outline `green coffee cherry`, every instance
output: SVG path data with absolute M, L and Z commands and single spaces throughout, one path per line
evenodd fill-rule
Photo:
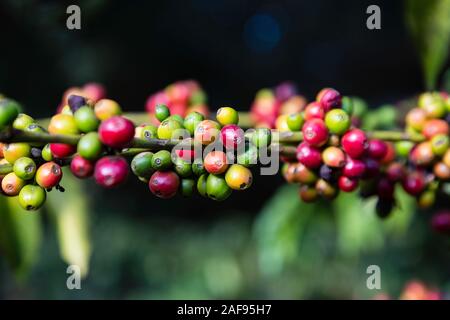
M 195 181 L 192 179 L 182 179 L 181 182 L 180 187 L 182 196 L 189 197 L 191 197 L 194 193 L 195 185 Z
M 367 104 L 363 99 L 356 97 L 351 97 L 353 104 L 353 115 L 357 117 L 358 118 L 360 118 L 364 116 L 368 109 L 368 105 Z
M 222 107 L 220 108 L 219 108 L 216 114 L 216 118 L 219 123 L 223 126 L 231 124 L 238 124 L 239 120 L 239 115 L 237 111 L 233 108 L 229 107 Z
M 207 189 L 206 188 L 206 184 L 208 176 L 208 174 L 202 174 L 199 178 L 197 182 L 197 189 L 200 195 L 204 197 L 207 197 L 207 192 L 206 194 Z
M 35 175 L 37 168 L 35 163 L 31 158 L 27 157 L 21 157 L 15 161 L 13 168 L 15 175 L 24 180 L 28 180 L 32 179 Z
M 99 158 L 103 150 L 103 146 L 100 140 L 99 136 L 97 132 L 90 132 L 83 136 L 78 142 L 77 151 L 80 156 L 88 160 L 95 160 Z
M 287 124 L 289 128 L 289 130 L 294 131 L 300 131 L 304 123 L 304 119 L 302 114 L 300 113 L 293 113 L 295 114 L 290 114 L 287 119 Z
M 177 130 L 181 130 L 183 127 L 179 121 L 173 119 L 169 118 L 163 121 L 159 126 L 157 130 L 157 134 L 159 139 L 173 139 Z
M 148 140 L 149 139 L 157 139 L 158 137 L 157 132 L 158 128 L 152 125 L 146 125 L 146 126 L 142 128 L 141 134 L 141 138 L 144 139 Z
M 14 121 L 13 124 L 13 128 L 19 130 L 26 130 L 24 129 L 35 122 L 33 118 L 30 116 L 26 114 L 22 113 L 20 113 Z
M 180 177 L 185 178 L 192 176 L 192 168 L 191 164 L 186 161 L 182 159 L 178 158 L 175 162 L 174 167 L 175 165 L 175 170 Z
M 200 122 L 204 120 L 204 116 L 201 114 L 197 112 L 190 112 L 185 118 L 184 123 L 184 127 L 187 129 L 191 136 L 194 135 L 195 129 Z
M 36 133 L 47 133 L 47 130 L 46 130 L 41 126 L 35 123 L 30 123 L 24 130 L 24 131 Z M 28 144 L 32 145 L 30 146 L 37 147 L 41 147 L 46 143 L 33 142 Z
M 30 211 L 38 210 L 45 202 L 46 198 L 46 191 L 42 187 L 34 185 L 25 185 L 21 190 L 19 194 L 18 199 L 20 206 L 24 209 Z
M 257 164 L 258 156 L 258 151 L 256 147 L 252 144 L 249 144 L 245 146 L 245 150 L 243 153 L 239 153 L 237 156 L 237 163 L 247 167 L 253 166 L 253 165 Z
M 231 195 L 232 191 L 232 190 L 228 185 L 226 182 L 224 177 L 211 174 L 209 174 L 206 183 L 206 192 L 208 197 L 217 201 L 222 201 L 226 199 Z
M 450 144 L 450 140 L 448 136 L 444 134 L 439 134 L 434 136 L 431 140 L 431 146 L 434 154 L 439 156 L 443 156 L 449 148 Z
M 0 130 L 9 125 L 12 124 L 19 114 L 20 106 L 16 101 L 8 99 L 2 99 L 4 100 L 0 100 Z
M 144 152 L 140 153 L 134 157 L 131 163 L 131 168 L 134 174 L 140 178 L 149 179 L 154 172 L 152 165 L 153 153 L 151 152 Z
M 328 129 L 332 134 L 341 135 L 345 133 L 349 128 L 351 124 L 351 122 L 350 118 L 346 112 L 340 109 L 334 109 L 326 113 L 325 119 L 325 123 Z
M 252 143 L 258 148 L 265 147 L 269 147 L 271 142 L 271 130 L 267 128 L 257 128 L 253 134 L 251 138 Z
M 205 170 L 203 162 L 194 162 L 192 165 L 192 171 L 195 176 L 200 176 L 206 173 L 206 168 Z
M 100 123 L 99 119 L 96 117 L 94 109 L 88 106 L 83 106 L 77 110 L 74 115 L 76 125 L 80 131 L 85 133 L 93 131 L 96 131 Z
M 350 116 L 352 115 L 354 110 L 353 103 L 352 99 L 350 97 L 346 96 L 345 96 L 343 97 L 342 98 L 342 110 L 343 110 Z
M 50 144 L 46 144 L 42 150 L 42 151 L 41 155 L 44 160 L 48 162 L 53 160 L 53 156 L 50 149 Z
M 155 153 L 154 154 L 152 158 L 152 167 L 154 170 L 161 171 L 167 170 L 171 168 L 172 166 L 171 153 L 166 150 L 162 150 Z
M 165 105 L 163 104 L 159 104 L 161 105 L 157 105 L 155 109 L 155 115 L 157 119 L 161 122 L 163 121 L 170 116 L 170 112 L 169 108 Z
M 171 120 L 173 120 L 178 121 L 181 125 L 182 127 L 184 123 L 184 120 L 182 116 L 178 114 L 175 114 L 170 116 L 166 119 Z
M 395 149 L 397 154 L 401 157 L 407 158 L 409 154 L 409 153 L 414 146 L 414 143 L 410 141 L 400 141 L 396 143 L 395 144 Z

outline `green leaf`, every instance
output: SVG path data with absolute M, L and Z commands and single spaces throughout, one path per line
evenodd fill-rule
M 438 76 L 446 60 L 450 41 L 450 0 L 405 0 L 405 6 L 406 22 L 413 39 L 415 43 L 420 57 L 425 78 L 426 87 L 429 90 L 435 89 Z
M 21 282 L 25 280 L 31 268 L 37 260 L 42 237 L 42 233 L 41 212 L 29 212 L 22 209 L 18 204 L 16 198 L 7 198 L 0 195 L 0 252 L 6 259 L 13 271 L 17 279 Z
M 67 264 L 79 266 L 83 277 L 88 274 L 89 264 L 91 253 L 91 247 L 89 229 L 89 207 L 87 199 L 87 195 L 83 192 L 83 182 L 73 177 L 69 172 L 65 171 L 62 185 L 69 191 L 62 193 L 54 190 L 47 199 L 47 208 L 54 222 L 56 227 L 61 257 Z

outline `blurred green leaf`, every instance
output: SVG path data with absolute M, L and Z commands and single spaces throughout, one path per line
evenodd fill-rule
M 62 185 L 69 191 L 63 193 L 56 191 L 52 192 L 47 201 L 47 208 L 56 226 L 61 257 L 67 264 L 79 266 L 83 277 L 88 274 L 89 264 L 91 253 L 91 247 L 89 229 L 89 206 L 87 196 L 83 191 L 83 182 L 75 178 L 69 172 L 65 171 Z
M 447 58 L 448 51 L 450 40 L 450 0 L 405 0 L 405 6 L 406 22 L 413 39 L 415 43 L 420 57 L 425 78 L 426 87 L 429 90 L 435 89 L 438 76 Z
M 22 209 L 18 204 L 16 198 L 7 198 L 0 195 L 0 248 L 1 254 L 5 257 L 16 276 L 19 281 L 23 281 L 27 276 L 30 269 L 37 260 L 42 237 L 42 229 L 41 216 L 40 212 L 28 212 Z
M 258 218 L 255 223 L 255 227 L 254 232 L 258 248 L 260 268 L 265 275 L 275 275 L 282 271 L 284 266 L 287 262 L 292 261 L 299 253 L 301 242 L 303 232 L 307 224 L 308 219 L 313 213 L 318 214 L 317 206 L 301 202 L 298 196 L 298 186 L 286 185 L 278 189 L 277 193 L 269 200 L 260 213 Z

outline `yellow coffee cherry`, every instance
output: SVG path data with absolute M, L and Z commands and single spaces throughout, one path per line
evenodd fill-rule
M 247 168 L 241 165 L 237 164 L 232 164 L 234 165 L 230 166 L 225 175 L 226 182 L 231 189 L 238 190 L 244 190 L 250 187 L 252 183 L 253 177 L 251 171 Z

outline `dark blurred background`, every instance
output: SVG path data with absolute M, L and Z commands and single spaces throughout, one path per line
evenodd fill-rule
M 375 1 L 381 8 L 382 29 L 371 31 L 366 28 L 366 9 L 373 1 L 350 0 L 342 1 L 321 0 L 309 1 L 280 0 L 274 1 L 225 0 L 147 1 L 25 1 L 1 0 L 0 5 L 0 92 L 21 101 L 27 112 L 37 118 L 49 117 L 54 113 L 65 89 L 93 81 L 105 84 L 110 98 L 117 100 L 126 111 L 143 111 L 147 96 L 176 80 L 197 79 L 206 90 L 212 111 L 225 104 L 247 111 L 258 89 L 273 86 L 284 80 L 294 81 L 302 94 L 311 99 L 324 86 L 333 86 L 345 94 L 364 97 L 373 106 L 411 96 L 424 89 L 419 61 L 405 27 L 402 1 Z M 324 205 L 318 229 L 313 229 L 305 237 L 320 247 L 311 246 L 299 256 L 297 241 L 302 229 L 284 207 L 267 207 L 267 201 L 283 183 L 281 177 L 258 177 L 250 191 L 235 194 L 225 202 L 218 204 L 205 199 L 163 201 L 153 198 L 145 186 L 135 181 L 118 190 L 101 190 L 90 182 L 83 184 L 84 197 L 89 200 L 93 252 L 90 273 L 81 291 L 68 291 L 65 287 L 65 265 L 58 257 L 57 235 L 52 229 L 51 218 L 44 218 L 43 244 L 29 278 L 17 284 L 4 264 L 0 276 L 0 298 L 251 298 L 372 297 L 365 287 L 365 266 L 372 261 L 385 261 L 392 280 L 390 287 L 396 295 L 407 278 L 417 276 L 415 267 L 422 260 L 408 251 L 409 242 L 403 238 L 398 246 L 389 246 L 387 257 L 378 253 L 365 258 L 358 255 L 361 248 L 341 256 L 335 253 L 339 241 L 355 242 L 352 236 L 336 241 L 336 222 L 328 219 L 330 208 Z M 81 7 L 82 29 L 71 31 L 66 28 L 66 6 L 74 3 Z M 412 265 L 395 260 L 401 244 L 406 246 Z M 381 249 L 387 242 L 372 232 L 371 247 Z M 278 224 L 279 238 L 261 239 Z M 361 221 L 345 232 L 353 233 L 365 223 Z M 295 202 L 297 214 L 308 210 Z M 360 235 L 359 240 L 363 248 L 366 235 Z M 286 194 L 274 202 L 286 202 Z M 442 281 L 439 277 L 429 276 L 428 280 Z M 430 274 L 420 269 L 419 275 Z M 306 259 L 310 264 L 298 264 Z

